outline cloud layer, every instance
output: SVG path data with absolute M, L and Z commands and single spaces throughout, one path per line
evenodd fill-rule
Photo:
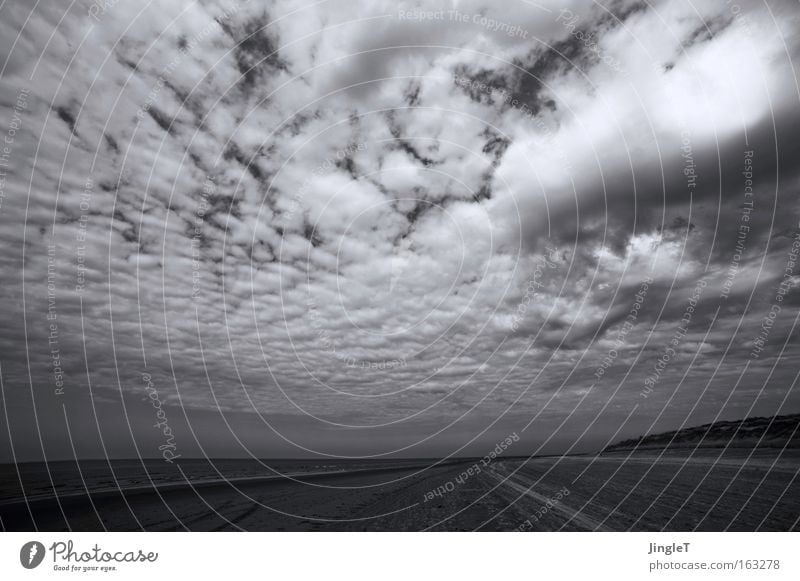
M 141 375 L 149 373 L 165 407 L 179 413 L 259 414 L 264 433 L 284 439 L 299 453 L 429 453 L 448 430 L 459 434 L 435 452 L 447 453 L 495 431 L 527 429 L 536 443 L 546 442 L 561 421 L 572 421 L 562 449 L 598 429 L 592 442 L 657 425 L 798 410 L 792 387 L 797 373 L 798 237 L 798 10 L 789 2 L 698 5 L 683 1 L 497 5 L 476 1 L 432 5 L 388 2 L 233 2 L 90 3 L 84 0 L 65 8 L 9 3 L 2 9 L 0 103 L 6 147 L 0 212 L 1 348 L 5 408 L 23 415 L 38 406 L 77 412 L 93 401 L 148 407 Z M 360 429 L 375 445 L 353 444 Z

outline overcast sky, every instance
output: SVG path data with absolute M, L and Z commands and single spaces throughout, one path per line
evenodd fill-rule
M 23 458 L 118 455 L 156 456 L 168 424 L 180 454 L 243 456 L 484 454 L 513 431 L 522 436 L 517 453 L 597 449 L 614 439 L 721 419 L 800 411 L 794 383 L 798 370 L 798 197 L 800 112 L 797 73 L 800 25 L 797 2 L 487 2 L 224 2 L 193 1 L 33 3 L 13 0 L 0 7 L 0 245 L 0 358 L 3 402 L 0 459 Z

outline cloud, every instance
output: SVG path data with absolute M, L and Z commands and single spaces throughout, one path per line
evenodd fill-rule
M 503 417 L 524 422 L 536 414 L 586 414 L 612 400 L 610 426 L 634 406 L 663 406 L 668 390 L 641 396 L 642 386 L 680 326 L 699 279 L 707 283 L 659 385 L 691 390 L 674 408 L 689 413 L 698 389 L 711 416 L 728 389 L 718 382 L 749 356 L 777 295 L 783 308 L 747 373 L 770 378 L 760 405 L 777 406 L 794 367 L 781 343 L 795 340 L 796 267 L 788 267 L 797 230 L 797 91 L 793 58 L 797 56 L 796 7 L 789 4 L 700 7 L 677 0 L 653 3 L 517 3 L 502 8 L 476 0 L 428 7 L 418 3 L 278 4 L 267 7 L 233 0 L 224 5 L 190 2 L 115 5 L 91 15 L 88 1 L 66 9 L 10 3 L 3 9 L 2 54 L 8 56 L 0 83 L 3 129 L 20 117 L 2 190 L 3 374 L 10 402 L 54 395 L 54 353 L 66 378 L 63 398 L 107 398 L 141 396 L 140 372 L 151 372 L 166 404 L 192 410 L 311 418 L 309 434 L 336 426 L 395 426 L 374 452 L 414 446 L 453 425 L 473 435 Z M 617 341 L 643 280 L 652 280 L 634 325 Z M 612 348 L 619 352 L 599 381 L 593 374 Z M 25 109 L 14 113 L 21 89 L 29 90 Z M 322 435 L 305 445 L 324 452 L 327 439 Z M 769 371 L 780 354 L 781 373 Z

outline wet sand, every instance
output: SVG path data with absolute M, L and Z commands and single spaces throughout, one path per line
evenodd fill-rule
M 4 530 L 155 530 L 352 531 L 483 530 L 487 531 L 628 530 L 714 531 L 800 530 L 800 453 L 792 450 L 709 450 L 631 453 L 623 451 L 603 455 L 497 459 L 485 465 L 480 459 L 463 459 L 431 467 L 431 461 L 335 462 L 271 461 L 268 468 L 253 461 L 187 462 L 178 467 L 128 461 L 93 464 L 49 466 L 41 464 L 20 467 L 28 501 L 22 498 L 18 472 L 12 466 L 2 469 L 3 495 L 0 499 L 0 519 Z

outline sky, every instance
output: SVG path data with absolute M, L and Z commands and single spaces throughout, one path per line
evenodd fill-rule
M 794 2 L 582 1 L 321 2 L 189 1 L 36 3 L 12 0 L 0 6 L 0 376 L 0 461 L 136 456 L 349 457 L 483 455 L 512 433 L 520 437 L 510 454 L 586 452 L 627 437 L 725 419 L 800 412 L 795 386 L 798 370 L 800 114 L 796 59 L 800 48 L 800 11 Z

